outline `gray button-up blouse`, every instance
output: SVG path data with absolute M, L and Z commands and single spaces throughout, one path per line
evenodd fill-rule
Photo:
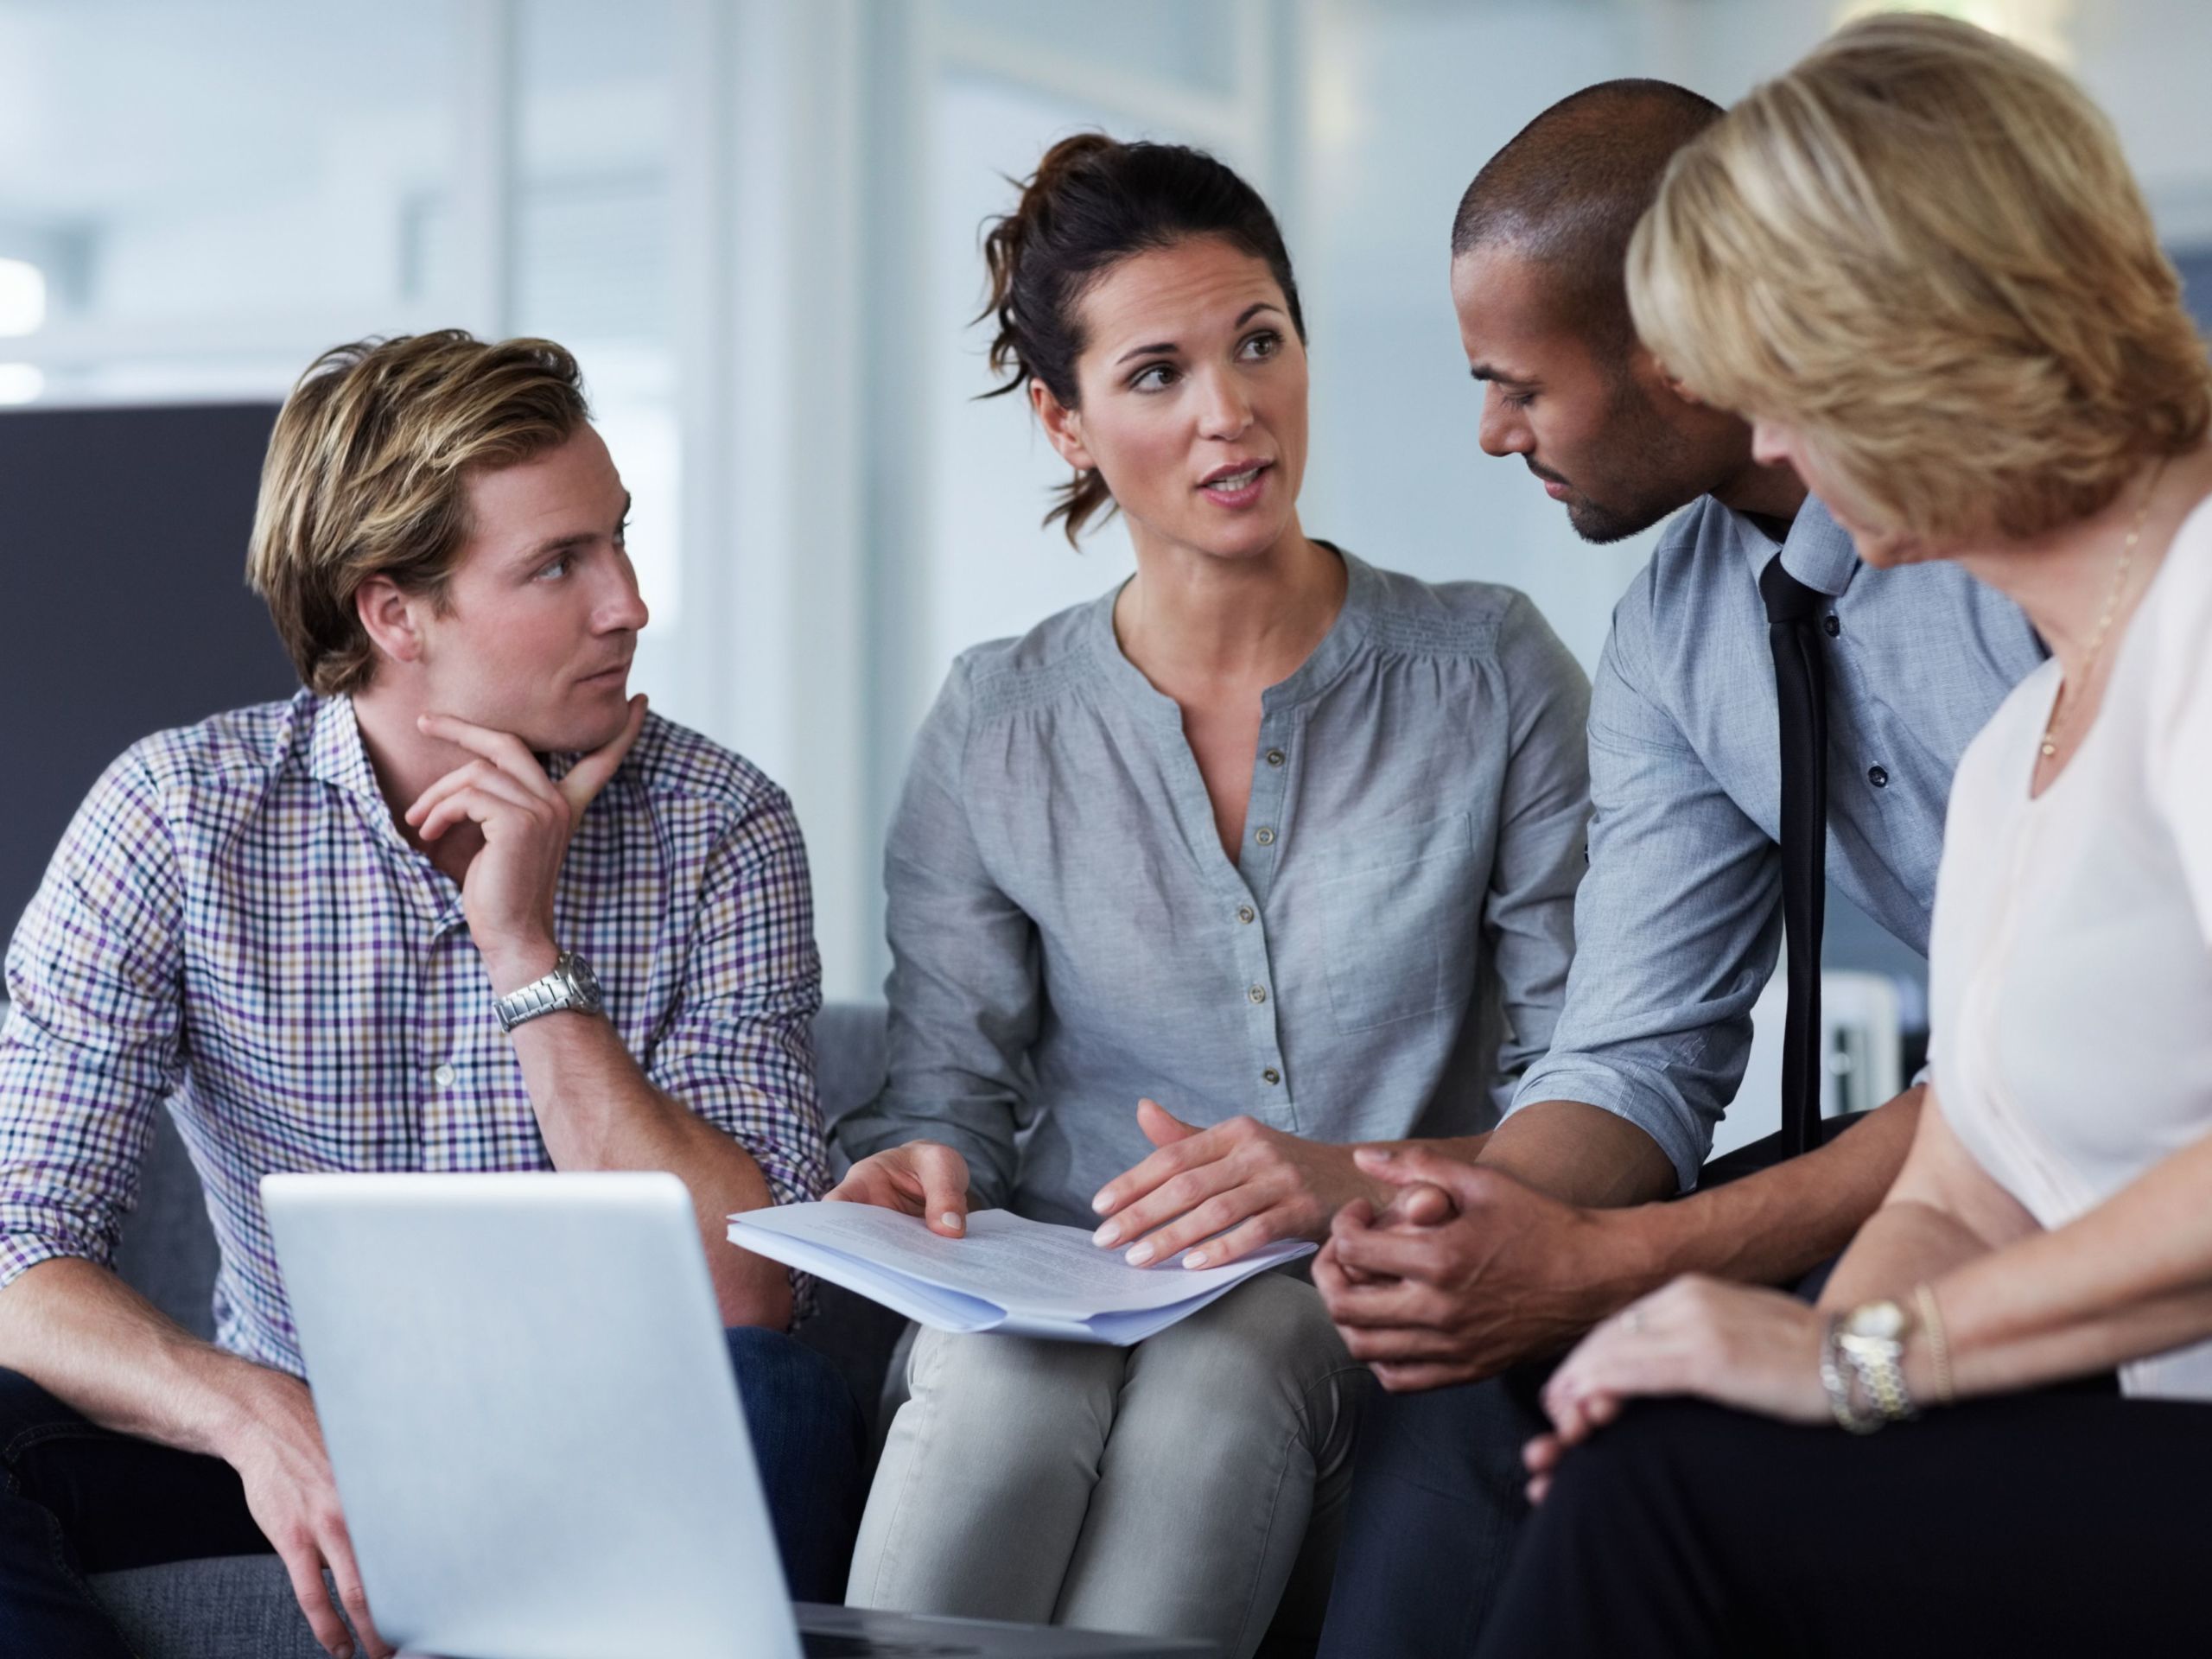
M 1240 1115 L 1311 1138 L 1337 1141 L 1472 1133 L 1494 1123 L 1516 1076 L 1549 1046 L 1573 947 L 1572 899 L 1586 860 L 1587 680 L 1533 607 L 1515 590 L 1475 582 L 1431 585 L 1346 557 L 1349 591 L 1333 628 L 1296 672 L 1266 691 L 1240 859 L 1226 857 L 1178 709 L 1122 655 L 1112 627 L 1113 594 L 961 656 L 924 726 L 887 844 L 889 1083 L 880 1099 L 839 1126 L 838 1141 L 854 1159 L 919 1137 L 949 1142 L 969 1160 L 974 1206 L 1004 1205 L 1045 1221 L 1086 1222 L 1095 1190 L 1150 1152 L 1134 1115 L 1143 1095 L 1201 1126 Z

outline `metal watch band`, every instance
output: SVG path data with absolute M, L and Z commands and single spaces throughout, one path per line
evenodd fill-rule
M 495 1008 L 503 1030 L 510 1032 L 518 1025 L 567 1005 L 567 983 L 557 969 L 496 1001 Z
M 1890 1422 L 1910 1419 L 1919 1414 L 1902 1368 L 1904 1344 L 1911 1325 L 1894 1304 L 1873 1303 L 1831 1318 L 1825 1327 L 1820 1361 L 1821 1377 L 1833 1414 L 1840 1425 L 1854 1433 L 1867 1433 Z M 1888 1324 L 1877 1324 L 1875 1330 L 1853 1329 L 1862 1315 L 1872 1315 Z
M 1853 1433 L 1866 1434 L 1883 1427 L 1886 1420 L 1878 1413 L 1860 1407 L 1853 1387 L 1857 1370 L 1845 1357 L 1840 1341 L 1844 1315 L 1830 1315 L 1825 1326 L 1819 1362 L 1820 1376 L 1832 1414 L 1840 1427 Z
M 1903 1374 L 1901 1343 L 1857 1338 L 1847 1334 L 1840 1338 L 1844 1358 L 1854 1368 L 1882 1422 L 1907 1420 L 1918 1414 Z
M 550 1013 L 573 1007 L 590 1011 L 591 1004 L 579 998 L 572 976 L 578 960 L 572 952 L 562 951 L 552 971 L 495 1001 L 494 1009 L 504 1033 L 511 1033 L 518 1026 Z

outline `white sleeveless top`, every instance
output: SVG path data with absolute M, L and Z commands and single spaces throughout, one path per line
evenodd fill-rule
M 1966 751 L 1954 783 L 1931 932 L 1931 1001 L 1935 1082 L 1947 1122 L 1986 1170 L 2048 1229 L 2065 1224 L 2212 1128 L 2212 500 L 2190 514 L 2120 639 L 2102 706 L 2068 766 L 2038 799 L 2029 798 L 2034 762 L 2062 671 L 2055 659 L 2023 681 Z M 2127 1395 L 2212 1400 L 2212 1340 L 2121 1368 Z

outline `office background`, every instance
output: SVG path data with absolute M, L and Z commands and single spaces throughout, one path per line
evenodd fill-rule
M 0 403 L 27 412 L 271 404 L 317 351 L 343 339 L 459 324 L 489 335 L 543 332 L 574 347 L 636 505 L 632 544 L 652 613 L 637 676 L 658 708 L 750 755 L 791 791 L 809 837 L 830 995 L 874 995 L 883 970 L 880 842 L 912 734 L 954 653 L 1104 589 L 1131 568 L 1125 534 L 1110 524 L 1075 551 L 1037 523 L 1059 467 L 1017 400 L 974 401 L 985 385 L 977 234 L 1052 137 L 1084 127 L 1203 143 L 1245 172 L 1277 208 L 1296 261 L 1312 336 L 1314 432 L 1304 522 L 1372 560 L 1434 578 L 1478 576 L 1524 588 L 1586 664 L 1651 537 L 1588 548 L 1518 467 L 1484 458 L 1445 285 L 1451 212 L 1479 162 L 1549 101 L 1592 79 L 1632 73 L 1675 79 L 1724 102 L 1797 56 L 1856 5 L 1810 0 L 0 0 Z M 38 514 L 0 511 L 13 633 L 42 638 L 0 683 L 10 721 L 79 748 L 48 781 L 74 798 L 121 741 L 70 722 L 73 704 L 112 677 L 149 675 L 180 722 L 237 697 L 176 665 L 120 649 L 86 595 L 167 621 L 181 593 L 219 594 L 233 628 L 244 537 L 163 536 L 164 511 L 198 474 L 138 472 L 123 428 L 93 423 L 70 489 L 107 479 L 135 518 L 54 512 L 52 474 Z M 2212 247 L 2212 148 L 2202 143 L 2202 67 L 2212 63 L 2212 10 L 2192 0 L 1955 0 L 1942 8 L 2021 35 L 2067 60 L 2114 118 L 2177 257 Z M 40 443 L 0 432 L 0 492 L 21 493 Z M 1883 957 L 1847 916 L 1837 950 Z

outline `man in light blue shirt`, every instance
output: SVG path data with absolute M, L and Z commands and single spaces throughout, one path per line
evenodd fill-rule
M 1885 570 L 1861 565 L 1848 537 L 1789 471 L 1756 464 L 1745 422 L 1690 400 L 1634 338 L 1622 274 L 1627 241 L 1674 151 L 1720 113 L 1703 98 L 1662 83 L 1630 80 L 1588 88 L 1545 112 L 1482 169 L 1454 221 L 1452 285 L 1467 361 L 1484 389 L 1483 448 L 1525 463 L 1587 540 L 1613 541 L 1677 515 L 1617 611 L 1592 690 L 1589 868 L 1575 906 L 1576 956 L 1553 1043 L 1471 1166 L 1424 1150 L 1360 1156 L 1406 1194 L 1382 1219 L 1358 1205 L 1343 1213 L 1315 1274 L 1347 1344 L 1390 1390 L 1370 1406 L 1324 1653 L 1467 1652 L 1526 1514 L 1519 1446 L 1542 1426 L 1523 1361 L 1546 1358 L 1636 1297 L 1686 1271 L 1782 1283 L 1830 1258 L 1878 1203 L 1904 1158 L 1921 1101 L 1916 1087 L 1816 1151 L 1673 1203 L 1655 1202 L 1692 1189 L 1751 1048 L 1750 1008 L 1774 969 L 1783 935 L 1780 721 L 1761 575 L 1771 560 L 1816 594 L 1827 687 L 1827 876 L 1897 938 L 1924 955 L 1951 773 L 1967 742 L 2044 651 L 2018 610 L 1948 563 Z

